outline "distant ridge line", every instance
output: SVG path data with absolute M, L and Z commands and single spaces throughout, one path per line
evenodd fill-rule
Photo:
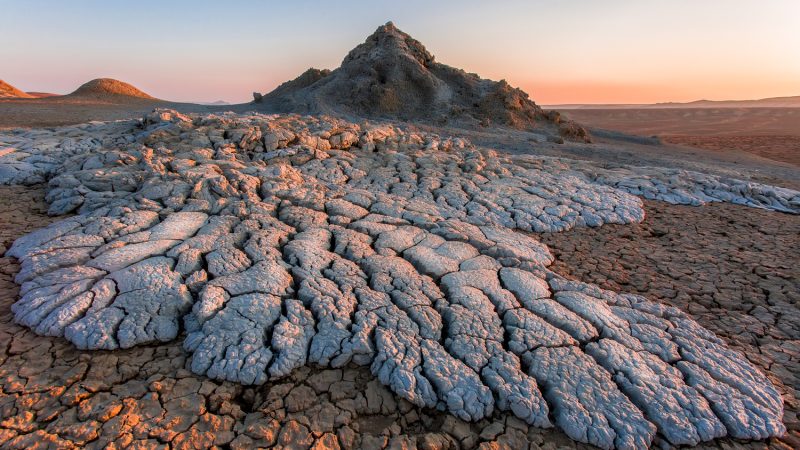
M 654 109 L 679 108 L 785 108 L 800 108 L 800 96 L 785 96 L 783 97 L 775 97 L 752 100 L 698 100 L 690 102 L 664 102 L 649 104 L 581 104 L 577 103 L 569 104 L 561 104 L 543 105 L 543 107 L 553 109 L 641 109 L 650 108 Z

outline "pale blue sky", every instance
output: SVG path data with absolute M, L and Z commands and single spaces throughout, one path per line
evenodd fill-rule
M 140 0 L 133 2 L 84 0 L 66 1 L 0 0 L 0 78 L 22 89 L 66 93 L 92 78 L 110 77 L 129 82 L 157 97 L 183 101 L 248 101 L 253 90 L 265 92 L 309 67 L 336 68 L 347 52 L 388 19 L 425 44 L 439 61 L 494 79 L 504 78 L 528 91 L 538 103 L 687 101 L 699 98 L 732 99 L 800 94 L 800 0 L 688 0 L 654 1 L 647 0 L 473 1 L 344 1 L 334 2 L 160 1 Z

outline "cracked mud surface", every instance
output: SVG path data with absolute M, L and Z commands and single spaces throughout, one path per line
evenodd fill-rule
M 725 339 L 729 346 L 740 350 L 755 364 L 764 370 L 782 393 L 786 405 L 784 421 L 790 432 L 786 439 L 792 447 L 800 445 L 800 421 L 797 416 L 800 406 L 800 291 L 800 217 L 755 210 L 728 204 L 715 204 L 697 208 L 646 201 L 647 218 L 643 223 L 621 226 L 608 225 L 598 229 L 577 229 L 562 233 L 537 235 L 551 250 L 556 258 L 553 268 L 560 273 L 616 291 L 638 294 L 675 306 L 689 313 L 702 325 Z
M 292 444 L 288 448 L 424 448 L 428 449 L 485 448 L 581 448 L 561 432 L 531 427 L 509 414 L 499 414 L 472 424 L 434 410 L 415 407 L 384 388 L 366 368 L 350 367 L 332 370 L 302 367 L 283 380 L 258 387 L 244 387 L 235 383 L 216 381 L 190 373 L 188 357 L 179 342 L 108 352 L 79 351 L 63 339 L 43 337 L 13 323 L 10 305 L 18 296 L 18 288 L 11 279 L 20 268 L 12 258 L 0 258 L 0 343 L 4 350 L 0 373 L 4 388 L 0 398 L 0 446 L 6 448 L 124 448 L 198 448 L 216 446 L 236 449 Z M 756 287 L 771 279 L 779 285 L 798 281 L 797 275 L 768 265 L 785 257 L 787 265 L 797 268 L 796 255 L 786 254 L 797 235 L 798 217 L 766 212 L 755 218 L 752 209 L 718 204 L 701 208 L 674 206 L 659 202 L 645 202 L 648 217 L 643 224 L 540 235 L 559 258 L 580 255 L 556 261 L 555 267 L 604 286 L 627 292 L 646 278 L 649 283 L 633 290 L 686 308 L 693 295 L 680 285 L 660 288 L 656 280 L 665 279 L 653 269 L 671 261 L 702 261 L 707 265 L 727 261 L 726 272 L 747 279 L 750 266 L 764 267 L 761 279 L 753 282 Z M 45 215 L 44 188 L 0 187 L 0 215 L 3 219 L 2 244 L 8 246 L 13 239 L 57 219 Z M 792 448 L 798 445 L 791 388 L 792 374 L 798 375 L 794 364 L 764 364 L 765 358 L 754 358 L 785 395 L 789 436 L 764 442 L 744 442 L 725 439 L 700 445 L 709 448 Z M 731 347 L 742 346 L 736 338 L 738 328 L 751 322 L 750 315 L 732 313 L 730 320 L 720 325 L 714 312 L 696 315 L 702 324 L 725 337 Z M 706 220 L 718 226 L 710 231 L 700 227 L 670 234 L 662 231 L 686 219 Z M 751 234 L 729 244 L 737 230 L 755 223 L 771 223 L 760 238 Z M 631 250 L 634 236 L 644 243 L 646 251 Z M 708 246 L 695 246 L 697 235 L 712 239 Z M 761 250 L 741 253 L 738 246 L 745 243 Z M 796 340 L 774 338 L 774 344 L 791 346 Z M 635 276 L 623 266 L 637 267 L 647 275 Z M 721 249 L 709 256 L 708 247 Z
M 330 370 L 300 368 L 279 382 L 256 387 L 244 387 L 235 383 L 215 381 L 189 372 L 189 357 L 178 342 L 111 352 L 80 351 L 62 339 L 43 337 L 13 323 L 10 305 L 18 296 L 19 287 L 12 281 L 20 266 L 12 257 L 0 257 L 0 345 L 3 349 L 0 373 L 3 389 L 0 395 L 0 447 L 12 449 L 77 448 L 197 448 L 216 447 L 236 449 L 267 447 L 334 449 L 339 448 L 408 448 L 451 449 L 493 445 L 486 448 L 537 448 L 576 447 L 575 443 L 558 431 L 537 429 L 505 414 L 472 425 L 441 412 L 416 407 L 392 394 L 364 366 Z M 14 239 L 60 218 L 46 216 L 45 187 L 0 187 L 0 243 L 8 247 Z
M 723 436 L 759 440 L 784 433 L 782 399 L 760 371 L 679 309 L 562 277 L 546 267 L 554 261 L 546 245 L 513 230 L 559 231 L 611 223 L 637 223 L 645 216 L 639 196 L 689 204 L 725 201 L 784 211 L 800 210 L 799 192 L 689 172 L 654 168 L 600 168 L 584 162 L 522 156 L 507 157 L 457 139 L 408 132 L 389 126 L 363 126 L 325 117 L 236 115 L 187 117 L 165 110 L 143 120 L 5 135 L 3 182 L 31 184 L 48 178 L 49 213 L 79 213 L 17 240 L 7 253 L 20 259 L 12 320 L 43 336 L 64 337 L 79 349 L 113 350 L 81 355 L 71 363 L 61 354 L 27 366 L 19 356 L 37 347 L 32 332 L 14 332 L 6 360 L 22 368 L 3 383 L 9 392 L 54 393 L 65 406 L 41 414 L 48 427 L 79 419 L 81 440 L 95 442 L 97 427 L 121 414 L 121 406 L 95 417 L 90 414 L 120 400 L 112 387 L 87 387 L 104 405 L 72 403 L 65 390 L 84 383 L 93 358 L 111 358 L 123 384 L 136 377 L 167 370 L 171 377 L 196 380 L 171 383 L 151 378 L 127 406 L 153 410 L 114 421 L 114 427 L 145 422 L 144 429 L 127 428 L 125 438 L 177 444 L 214 427 L 213 439 L 199 445 L 230 444 L 236 434 L 215 432 L 252 411 L 275 412 L 264 405 L 274 393 L 302 423 L 277 427 L 290 441 L 353 444 L 347 437 L 318 434 L 351 425 L 353 415 L 371 414 L 369 397 L 392 390 L 404 415 L 415 409 L 426 431 L 435 430 L 432 408 L 449 413 L 441 426 L 471 421 L 482 431 L 503 411 L 511 414 L 502 421 L 544 428 L 556 426 L 573 439 L 606 448 L 639 448 L 658 444 L 693 445 Z M 337 381 L 351 383 L 351 406 L 317 404 Z M 30 438 L 32 413 L 21 416 L 15 399 L 9 443 Z M 309 384 L 308 367 L 323 368 L 327 386 L 283 387 L 287 378 Z M 39 365 L 62 364 L 70 379 L 41 383 Z M 314 404 L 325 410 L 324 431 L 315 422 Z M 62 341 L 45 341 L 57 352 L 69 352 Z M 407 419 L 390 433 L 401 434 L 412 418 Z M 280 415 L 258 419 L 258 424 L 287 418 Z M 125 354 L 135 362 L 117 364 Z M 99 383 L 116 379 L 109 371 Z

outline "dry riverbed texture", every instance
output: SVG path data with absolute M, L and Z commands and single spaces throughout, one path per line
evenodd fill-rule
M 4 257 L 3 273 L 22 287 L 2 290 L 4 308 L 3 441 L 7 447 L 24 447 L 37 442 L 103 445 L 242 446 L 293 444 L 299 448 L 413 446 L 428 448 L 574 445 L 563 436 L 609 449 L 696 444 L 721 438 L 762 439 L 783 435 L 794 414 L 792 331 L 796 288 L 782 284 L 762 315 L 756 304 L 740 309 L 760 322 L 746 324 L 764 358 L 736 352 L 744 344 L 727 338 L 734 331 L 691 319 L 692 308 L 659 291 L 600 288 L 588 277 L 564 278 L 569 273 L 539 239 L 515 230 L 552 233 L 586 229 L 600 233 L 611 227 L 648 227 L 641 196 L 679 204 L 740 203 L 745 213 L 776 215 L 800 210 L 800 194 L 794 191 L 674 169 L 619 167 L 607 170 L 586 162 L 496 153 L 457 138 L 407 132 L 395 126 L 359 124 L 323 117 L 236 115 L 188 117 L 164 110 L 138 121 L 2 134 L 0 183 L 33 185 L 48 180 L 47 198 L 50 214 L 77 214 L 17 240 Z M 6 245 L 31 222 L 10 225 Z M 673 287 L 674 291 L 705 294 L 705 286 Z M 770 315 L 778 331 L 766 331 Z

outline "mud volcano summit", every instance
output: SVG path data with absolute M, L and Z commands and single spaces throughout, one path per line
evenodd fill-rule
M 498 82 L 481 78 L 477 75 L 435 61 L 434 56 L 419 42 L 389 22 L 379 28 L 361 44 L 349 52 L 338 69 L 332 70 L 309 69 L 297 78 L 285 83 L 266 95 L 255 94 L 256 102 L 261 102 L 270 110 L 284 112 L 342 114 L 356 116 L 432 122 L 436 124 L 479 125 L 499 125 L 522 129 L 536 128 L 559 131 L 565 137 L 581 140 L 588 139 L 585 130 L 573 123 L 562 119 L 558 113 L 544 111 L 530 99 L 524 91 L 512 87 L 503 80 Z

